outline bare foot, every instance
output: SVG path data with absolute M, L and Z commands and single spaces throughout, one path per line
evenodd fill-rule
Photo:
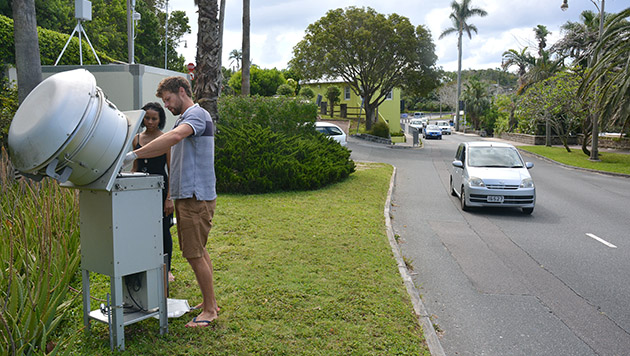
M 199 304 L 192 308 L 194 310 L 202 310 L 203 308 L 203 302 Z M 220 311 L 220 307 L 218 306 L 217 305 L 216 312 L 218 313 Z

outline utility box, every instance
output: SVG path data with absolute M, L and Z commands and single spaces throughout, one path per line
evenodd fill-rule
M 158 175 L 128 174 L 115 180 L 112 191 L 96 190 L 79 190 L 81 245 L 81 267 L 90 271 L 111 276 L 123 276 L 154 268 L 163 263 L 162 240 L 162 177 Z

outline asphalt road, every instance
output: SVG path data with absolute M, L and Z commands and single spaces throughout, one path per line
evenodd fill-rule
M 348 146 L 355 160 L 391 163 L 398 168 L 392 202 L 393 228 L 399 238 L 402 255 L 413 264 L 412 276 L 426 307 L 438 329 L 443 347 L 447 355 L 630 355 L 630 179 L 573 170 L 529 156 L 524 157 L 535 164 L 531 172 L 537 188 L 537 204 L 532 216 L 523 215 L 519 209 L 477 209 L 467 213 L 460 210 L 458 200 L 448 193 L 450 167 L 458 142 L 480 138 L 453 134 L 441 140 L 427 141 L 422 149 L 395 149 L 350 138 Z

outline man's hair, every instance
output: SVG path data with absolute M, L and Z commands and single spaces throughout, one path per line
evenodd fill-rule
M 156 94 L 157 97 L 162 98 L 164 92 L 167 91 L 175 94 L 179 93 L 179 87 L 183 88 L 188 96 L 192 98 L 192 90 L 190 84 L 186 78 L 179 76 L 171 76 L 173 77 L 168 77 L 164 79 L 159 83 Z

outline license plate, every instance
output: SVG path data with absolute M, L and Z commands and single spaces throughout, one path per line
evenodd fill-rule
M 489 195 L 488 197 L 487 195 L 487 202 L 496 203 L 503 203 L 504 199 L 504 197 L 502 196 L 493 195 Z

